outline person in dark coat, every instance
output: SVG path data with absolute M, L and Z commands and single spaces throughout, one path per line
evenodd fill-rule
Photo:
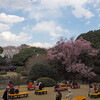
M 8 93 L 9 95 L 9 86 L 7 86 L 5 92 L 4 90 L 3 98 L 4 100 L 8 100 L 8 95 L 9 97 Z
M 42 82 L 39 82 L 39 90 L 42 90 L 43 86 Z
M 59 90 L 58 93 L 56 96 L 56 100 L 61 100 L 62 96 L 61 92 Z
M 55 86 L 55 88 L 59 88 L 58 82 Z

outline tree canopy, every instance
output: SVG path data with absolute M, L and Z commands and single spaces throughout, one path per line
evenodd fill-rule
M 38 54 L 45 54 L 46 52 L 47 51 L 43 48 L 29 47 L 31 48 L 22 49 L 18 54 L 14 55 L 12 61 L 13 65 L 21 66 L 25 66 L 26 61 L 27 62 L 30 57 L 35 56 Z
M 93 30 L 95 31 L 90 31 L 86 33 L 84 33 L 80 35 L 79 35 L 77 39 L 82 36 L 85 40 L 90 41 L 92 43 L 92 47 L 96 49 L 99 49 L 100 51 L 100 30 Z
M 74 41 L 72 37 L 69 41 L 66 39 L 61 39 L 61 40 L 57 42 L 56 46 L 50 49 L 50 51 L 49 49 L 47 54 L 48 56 L 49 61 L 50 59 L 51 64 L 55 64 L 55 65 L 59 72 L 60 75 L 62 71 L 62 73 L 67 73 L 69 72 L 69 73 L 71 72 L 75 74 L 76 73 L 80 73 L 84 75 L 89 77 L 94 76 L 96 75 L 94 74 L 96 73 L 92 72 L 92 68 L 91 68 L 87 66 L 82 62 L 81 63 L 81 59 L 79 59 L 79 56 L 82 55 L 86 54 L 92 56 L 96 56 L 98 52 L 98 51 L 94 49 L 91 47 L 91 43 L 90 42 L 86 40 L 81 37 L 82 38 L 80 38 L 75 41 Z
M 100 34 L 100 30 L 93 30 L 95 31 L 90 31 L 86 33 L 84 33 L 78 36 L 78 38 L 76 40 L 80 38 L 81 37 L 82 37 L 86 40 L 91 42 L 91 46 L 96 49 L 99 50 L 99 53 L 96 55 L 98 56 L 92 57 L 88 55 L 83 55 L 85 56 L 81 55 L 80 58 L 81 60 L 82 58 L 82 62 L 84 62 L 87 66 L 91 66 L 93 69 L 95 73 L 100 75 Z
M 0 55 L 3 51 L 3 48 L 1 46 L 0 49 Z
M 0 56 L 0 65 L 5 65 L 6 63 L 5 59 L 4 58 Z
M 35 80 L 41 77 L 47 77 L 51 78 L 55 80 L 58 80 L 58 75 L 57 70 L 53 67 L 41 64 L 35 64 L 33 65 L 32 65 L 29 71 L 29 78 L 33 80 Z

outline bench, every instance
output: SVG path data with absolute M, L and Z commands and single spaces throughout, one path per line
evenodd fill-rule
M 78 96 L 73 98 L 75 99 L 73 100 L 86 100 L 86 97 L 84 96 Z
M 30 92 L 21 92 L 17 94 L 9 94 L 9 98 L 13 99 L 14 98 L 27 97 L 29 93 Z
M 33 86 L 29 87 L 28 85 L 27 89 L 29 90 L 33 90 L 37 87 L 35 86 Z
M 88 96 L 90 96 L 91 98 L 94 97 L 95 98 L 100 96 L 100 92 L 96 93 L 93 93 L 95 94 L 89 93 Z
M 54 88 L 54 91 L 61 91 L 68 90 L 68 87 L 61 87 L 57 88 Z
M 80 88 L 80 85 L 75 85 L 73 86 L 70 87 L 75 89 L 76 88 Z
M 49 90 L 36 90 L 35 93 L 36 95 L 41 94 L 39 95 L 43 94 L 47 94 L 47 91 Z

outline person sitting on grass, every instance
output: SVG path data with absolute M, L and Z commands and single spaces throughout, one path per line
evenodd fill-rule
M 61 100 L 62 96 L 61 92 L 59 91 L 57 91 L 56 98 L 56 100 Z
M 73 94 L 70 89 L 69 92 L 66 96 L 66 100 L 74 100 L 73 95 Z

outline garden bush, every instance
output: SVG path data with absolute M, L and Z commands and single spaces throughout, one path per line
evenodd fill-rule
M 36 64 L 32 65 L 29 71 L 29 79 L 31 80 L 35 80 L 41 77 L 47 77 L 51 78 L 55 80 L 58 80 L 58 73 L 56 69 L 52 67 L 46 65 L 40 64 Z
M 97 74 L 95 77 L 94 79 L 93 77 L 93 82 L 100 83 L 100 75 Z
M 40 78 L 39 78 L 35 81 L 39 82 L 37 83 L 42 82 L 43 83 L 45 87 L 51 87 L 55 85 L 56 83 L 56 81 L 50 78 L 46 77 L 42 77 Z
M 1 70 L 0 75 L 4 75 L 8 73 L 4 71 L 2 71 Z
M 27 84 L 27 79 L 25 78 L 21 78 L 21 79 L 17 76 L 15 77 L 11 77 L 10 79 L 14 86 L 17 86 Z
M 28 72 L 26 71 L 22 71 L 21 74 L 23 76 L 28 76 Z

